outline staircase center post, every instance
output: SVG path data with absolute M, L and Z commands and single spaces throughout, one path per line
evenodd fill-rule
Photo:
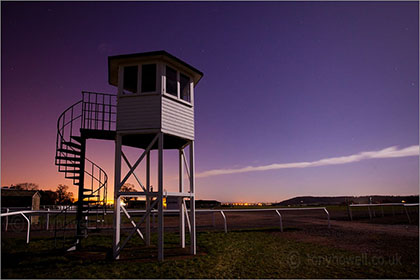
M 79 242 L 77 242 L 77 247 L 80 248 L 82 236 L 84 236 L 86 232 L 85 231 L 87 230 L 86 226 L 82 225 L 84 221 L 83 216 L 83 208 L 84 188 L 84 184 L 85 162 L 86 138 L 81 138 L 80 143 L 81 147 L 80 164 L 79 178 L 78 191 L 77 214 L 76 213 L 77 230 L 76 235 Z

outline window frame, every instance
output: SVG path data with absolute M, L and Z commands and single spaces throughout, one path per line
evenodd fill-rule
M 167 64 L 164 64 L 163 71 L 164 69 L 164 75 L 165 79 L 164 84 L 164 93 L 173 97 L 175 97 L 179 99 L 179 71 L 174 67 Z M 167 67 L 168 67 L 175 71 L 176 79 L 176 95 L 173 94 L 166 91 L 167 89 L 167 85 L 166 80 L 167 82 L 167 77 L 166 73 Z
M 167 63 L 163 63 L 162 72 L 162 93 L 164 96 L 177 101 L 181 103 L 185 104 L 189 106 L 193 106 L 193 80 L 189 74 L 188 74 L 184 71 L 180 71 L 178 67 L 176 67 L 171 64 Z M 177 74 L 177 94 L 176 96 L 170 93 L 166 92 L 166 67 L 169 67 L 175 70 Z M 180 76 L 181 74 L 188 78 L 189 79 L 188 86 L 190 87 L 189 91 L 190 95 L 190 101 L 187 101 L 181 98 L 180 80 Z
M 188 75 L 183 72 L 178 71 L 178 78 L 179 96 L 180 100 L 181 100 L 188 103 L 192 103 L 192 90 L 191 86 L 192 82 L 192 78 Z M 185 100 L 182 98 L 181 85 L 181 75 L 185 76 L 188 79 L 186 87 L 189 87 L 189 101 Z
M 138 71 L 140 72 L 138 78 L 138 89 L 139 93 L 144 94 L 157 93 L 159 92 L 158 88 L 159 82 L 159 74 L 158 63 L 154 63 L 152 62 L 150 63 L 145 63 L 139 64 L 139 69 Z M 142 91 L 142 86 L 143 82 L 142 75 L 142 69 L 144 65 L 153 65 L 153 63 L 156 67 L 155 74 L 155 90 L 153 91 Z
M 119 65 L 118 80 L 118 90 L 117 95 L 120 97 L 133 96 L 156 95 L 161 95 L 161 86 L 160 82 L 161 78 L 161 62 L 154 60 L 149 61 L 145 61 L 133 63 L 125 63 Z M 142 84 L 142 65 L 155 64 L 156 66 L 156 80 L 155 91 L 145 92 L 141 92 Z M 138 66 L 137 77 L 137 93 L 131 93 L 123 94 L 124 90 L 123 88 L 124 78 L 124 71 L 125 67 L 129 67 L 132 66 Z
M 139 72 L 140 70 L 138 65 L 134 64 L 132 65 L 125 65 L 123 66 L 122 77 L 122 95 L 125 95 L 138 94 L 139 92 L 139 82 L 138 78 L 139 76 Z M 125 69 L 129 67 L 137 67 L 137 73 L 136 88 L 136 92 L 132 92 L 128 90 L 124 89 L 125 75 Z M 124 92 L 128 92 L 126 93 L 124 94 Z

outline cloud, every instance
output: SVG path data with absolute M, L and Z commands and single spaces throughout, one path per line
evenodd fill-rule
M 419 156 L 419 145 L 414 145 L 399 150 L 397 146 L 390 147 L 377 151 L 368 151 L 346 156 L 327 158 L 321 159 L 316 161 L 306 162 L 284 163 L 276 163 L 268 165 L 258 166 L 251 166 L 234 169 L 217 169 L 206 171 L 196 174 L 196 178 L 202 178 L 212 176 L 220 175 L 241 173 L 257 171 L 261 171 L 291 168 L 303 168 L 321 166 L 345 164 L 349 163 L 358 162 L 363 160 L 383 158 L 391 158 L 415 156 Z

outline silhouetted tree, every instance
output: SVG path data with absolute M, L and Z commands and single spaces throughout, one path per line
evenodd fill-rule
M 72 203 L 72 201 L 73 193 L 68 191 L 69 187 L 66 185 L 59 184 L 55 192 L 56 192 L 57 196 L 57 200 L 56 200 L 58 205 L 67 205 Z
M 58 197 L 57 192 L 49 190 L 40 190 L 39 192 L 41 195 L 41 205 L 54 205 L 57 203 L 57 199 Z
M 13 186 L 12 184 L 12 188 L 14 188 L 18 190 L 37 190 L 39 189 L 39 185 L 38 185 L 34 183 L 30 183 L 26 182 L 24 183 L 20 183 Z
M 134 186 L 134 185 L 129 183 L 125 183 L 121 188 L 120 191 L 123 192 L 135 192 L 137 191 Z M 137 198 L 127 197 L 123 197 L 122 199 L 125 204 L 128 204 L 128 201 L 133 200 L 137 200 Z

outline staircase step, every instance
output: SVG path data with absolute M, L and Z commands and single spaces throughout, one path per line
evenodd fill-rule
M 70 146 L 74 148 L 81 149 L 82 149 L 82 145 L 77 143 L 64 141 L 62 143 L 68 146 Z
M 76 176 L 80 176 L 80 170 L 59 170 L 59 172 L 65 173 L 65 176 L 72 176 L 74 174 Z
M 88 203 L 84 203 L 84 206 L 87 208 L 92 209 L 93 206 L 98 206 L 101 201 L 89 201 L 90 202 Z M 88 201 L 84 201 L 84 202 L 88 202 Z
M 80 174 L 81 172 L 81 170 L 77 169 L 78 170 L 72 169 L 66 169 L 68 170 L 64 169 L 60 169 L 61 166 L 59 166 L 59 170 L 57 171 L 67 173 L 73 173 Z
M 82 202 L 85 208 L 86 207 L 92 207 L 88 205 L 91 204 L 95 204 L 95 205 L 101 202 L 101 201 L 96 200 L 92 200 L 88 201 L 87 200 L 83 200 Z
M 104 207 L 104 206 L 100 204 L 90 205 L 86 204 L 82 206 L 84 207 L 82 208 L 97 209 L 103 209 Z M 86 209 L 82 210 L 84 211 L 88 210 Z
M 80 179 L 80 176 L 65 176 L 65 178 L 70 179 Z
M 82 152 L 73 150 L 67 149 L 58 149 L 57 151 L 70 154 L 81 155 L 81 153 Z
M 81 160 L 81 158 L 79 157 L 71 157 L 57 156 L 56 159 L 59 160 L 64 160 L 69 161 L 80 162 Z
M 80 169 L 81 165 L 79 162 L 79 164 L 73 163 L 60 163 L 59 166 L 75 167 L 79 167 Z
M 88 195 L 84 195 L 83 194 L 84 198 L 95 197 L 99 197 L 99 195 L 87 194 Z
M 72 139 L 80 143 L 82 143 L 82 137 L 78 136 L 71 136 L 71 140 Z

